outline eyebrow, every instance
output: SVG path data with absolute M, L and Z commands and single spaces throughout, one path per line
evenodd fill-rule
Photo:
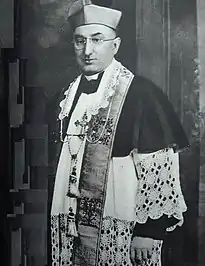
M 100 35 L 105 35 L 102 33 L 98 32 L 91 35 L 93 37 Z
M 101 35 L 105 36 L 103 35 L 105 34 L 98 32 L 91 34 L 91 37 L 95 37 Z M 85 37 L 83 35 L 79 34 L 75 34 L 75 37 Z

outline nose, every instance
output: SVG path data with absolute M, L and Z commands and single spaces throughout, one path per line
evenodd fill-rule
M 84 50 L 85 56 L 89 56 L 92 52 L 92 44 L 90 40 L 88 39 L 87 38 L 85 45 L 85 49 Z

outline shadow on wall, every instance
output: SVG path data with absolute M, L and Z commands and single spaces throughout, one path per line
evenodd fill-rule
M 21 10 L 21 57 L 27 59 L 27 65 L 26 67 L 27 71 L 26 80 L 27 86 L 39 86 L 44 88 L 48 97 L 52 96 L 58 90 L 60 90 L 73 79 L 77 72 L 72 46 L 72 35 L 68 24 L 66 21 L 67 15 L 67 11 L 72 2 L 67 0 L 41 0 L 39 5 L 37 5 L 35 0 L 29 0 L 22 3 Z
M 1 40 L 0 47 L 3 48 L 13 48 L 14 34 L 13 35 L 14 27 L 14 21 L 13 12 L 14 0 L 1 0 L 0 3 L 0 42 Z

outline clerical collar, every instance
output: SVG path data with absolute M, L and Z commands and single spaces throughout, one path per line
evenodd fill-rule
M 100 73 L 96 73 L 96 74 L 88 76 L 84 75 L 85 77 L 88 81 L 93 80 L 97 80 Z

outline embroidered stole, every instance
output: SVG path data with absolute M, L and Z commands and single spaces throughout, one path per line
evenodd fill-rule
M 92 132 L 89 134 L 92 141 L 87 141 L 85 147 L 84 156 L 81 170 L 81 174 L 79 186 L 80 196 L 78 200 L 76 217 L 77 225 L 77 229 L 79 237 L 76 239 L 74 247 L 74 266 L 80 265 L 93 266 L 98 264 L 98 256 L 99 244 L 106 193 L 106 188 L 109 164 L 111 157 L 112 149 L 117 125 L 124 101 L 133 78 L 133 74 L 128 70 L 122 66 L 118 79 L 115 94 L 112 96 L 109 116 L 107 121 L 107 125 L 103 135 L 95 145 L 95 136 L 102 131 L 102 129 L 109 111 L 109 106 L 105 108 L 100 109 L 97 115 L 92 116 L 89 127 L 95 131 L 95 135 L 92 136 Z

